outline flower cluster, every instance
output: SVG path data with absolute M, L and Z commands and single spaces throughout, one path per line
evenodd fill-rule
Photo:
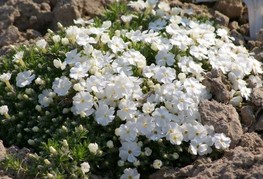
M 1 118 L 0 137 L 5 139 L 7 131 L 10 140 L 10 144 L 17 143 L 21 146 L 30 145 L 37 150 L 41 150 L 37 144 L 47 143 L 46 152 L 42 157 L 48 157 L 48 153 L 54 156 L 69 154 L 71 158 L 81 154 L 76 160 L 81 175 L 87 175 L 99 169 L 100 165 L 93 161 L 97 157 L 109 156 L 111 151 L 117 155 L 117 161 L 106 161 L 115 163 L 124 170 L 120 178 L 139 178 L 138 168 L 145 162 L 155 169 L 159 169 L 164 165 L 170 164 L 188 152 L 193 155 L 205 155 L 211 153 L 213 149 L 224 150 L 230 146 L 230 138 L 222 134 L 215 133 L 213 127 L 201 124 L 198 109 L 200 101 L 211 98 L 211 94 L 202 83 L 204 73 L 212 69 L 219 69 L 225 74 L 232 85 L 232 95 L 231 104 L 240 105 L 243 99 L 248 100 L 251 92 L 248 82 L 253 82 L 258 86 L 262 86 L 257 75 L 262 73 L 261 63 L 253 58 L 244 47 L 235 46 L 228 34 L 226 29 L 216 28 L 209 22 L 200 22 L 191 17 L 192 11 L 175 7 L 171 8 L 166 2 L 154 0 L 129 1 L 128 5 L 135 10 L 131 12 L 123 10 L 125 5 L 117 1 L 108 13 L 110 17 L 104 21 L 94 20 L 86 21 L 82 19 L 75 20 L 75 25 L 60 30 L 59 35 L 50 32 L 47 40 L 42 39 L 36 43 L 36 47 L 32 48 L 23 47 L 13 55 L 13 60 L 4 59 L 0 64 L 1 73 L 0 78 L 2 82 L 0 86 L 1 105 L 0 110 Z M 64 133 L 70 133 L 70 129 L 79 135 L 67 139 Z M 52 138 L 65 139 L 56 145 L 47 139 Z M 45 165 L 50 166 L 52 162 L 45 158 Z M 56 176 L 49 172 L 44 174 L 50 177 Z M 110 18 L 114 17 L 119 18 L 116 22 Z M 78 147 L 79 143 L 83 144 L 84 148 Z M 160 151 L 169 151 L 169 153 L 160 153 Z M 8 127 L 16 128 L 9 131 Z M 46 167 L 50 171 L 52 167 Z

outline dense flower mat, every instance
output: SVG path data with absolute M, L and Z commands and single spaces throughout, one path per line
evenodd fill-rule
M 256 75 L 262 73 L 261 63 L 254 59 L 243 46 L 234 46 L 226 28 L 221 28 L 211 21 L 206 21 L 205 18 L 195 16 L 192 10 L 175 7 L 171 8 L 167 3 L 154 0 L 139 0 L 126 3 L 118 2 L 111 5 L 103 17 L 87 21 L 82 19 L 75 20 L 75 26 L 65 27 L 60 26 L 60 30 L 56 33 L 49 31 L 45 39 L 38 40 L 33 47 L 21 46 L 12 53 L 1 59 L 0 64 L 0 122 L 0 138 L 4 140 L 5 144 L 31 148 L 34 154 L 30 154 L 26 161 L 10 156 L 3 163 L 6 169 L 41 178 L 83 178 L 93 175 L 106 175 L 112 178 L 134 178 L 145 177 L 164 166 L 175 167 L 180 167 L 194 160 L 196 155 L 204 155 L 217 156 L 223 150 L 229 147 L 231 140 L 224 134 L 215 133 L 213 126 L 201 125 L 198 105 L 201 100 L 211 99 L 212 95 L 202 83 L 205 73 L 213 69 L 221 70 L 231 85 L 231 98 L 230 103 L 235 106 L 241 105 L 242 101 L 250 99 L 251 89 L 248 85 L 248 81 L 262 87 L 261 79 Z

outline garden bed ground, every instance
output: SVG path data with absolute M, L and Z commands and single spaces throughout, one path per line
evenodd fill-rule
M 261 111 L 263 104 L 263 91 L 262 87 L 254 90 L 252 96 L 252 103 L 246 104 L 238 110 L 227 103 L 227 91 L 224 91 L 225 85 L 219 72 L 211 72 L 210 76 L 207 74 L 207 82 L 206 86 L 216 86 L 216 88 L 211 88 L 211 93 L 215 96 L 214 101 L 205 101 L 201 103 L 199 108 L 203 122 L 215 126 L 216 132 L 222 132 L 231 137 L 232 141 L 231 148 L 225 152 L 223 156 L 218 160 L 213 161 L 209 158 L 205 157 L 200 157 L 192 164 L 182 168 L 164 168 L 150 176 L 153 178 L 178 178 L 182 177 L 197 178 L 263 178 L 263 142 L 262 138 L 263 128 L 263 115 Z M 0 0 L 0 56 L 6 54 L 13 45 L 34 43 L 36 39 L 41 37 L 46 33 L 48 29 L 56 30 L 58 21 L 66 26 L 71 25 L 74 19 L 81 18 L 89 18 L 97 16 L 103 12 L 104 8 L 111 0 L 103 0 L 99 1 L 89 0 L 46 0 L 42 1 L 38 0 Z M 195 13 L 209 17 L 213 17 L 218 23 L 229 28 L 231 36 L 235 37 L 235 45 L 243 45 L 253 52 L 259 61 L 263 61 L 262 44 L 263 36 L 259 35 L 257 40 L 249 40 L 249 33 L 248 17 L 245 5 L 238 1 L 231 1 L 231 5 L 228 1 L 221 1 L 213 3 L 195 4 L 177 0 L 169 0 L 171 6 L 178 6 L 193 9 Z M 30 151 L 27 149 L 18 149 L 15 147 L 5 148 L 0 141 L 0 160 L 4 159 L 6 153 L 15 153 L 24 158 Z M 6 173 L 0 167 L 0 178 L 15 178 L 16 174 Z

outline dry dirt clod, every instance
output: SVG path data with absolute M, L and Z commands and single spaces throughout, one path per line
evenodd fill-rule
M 255 110 L 253 106 L 249 106 L 249 105 L 247 106 L 243 106 L 241 109 L 241 122 L 245 125 L 249 127 L 253 125 L 256 121 Z
M 223 133 L 227 135 L 227 136 L 231 138 L 231 146 L 229 147 L 233 148 L 237 145 L 243 133 L 242 127 L 240 123 L 239 116 L 235 108 L 231 105 L 227 105 L 220 103 L 216 101 L 211 101 L 205 100 L 200 103 L 199 108 L 202 124 L 206 125 L 210 125 L 214 126 L 216 134 L 217 133 Z
M 225 15 L 218 11 L 215 11 L 214 15 L 215 17 L 216 22 L 223 26 L 226 26 L 227 27 L 229 23 L 229 17 Z
M 232 29 L 234 30 L 231 30 L 230 35 L 235 38 L 234 39 L 233 43 L 238 46 L 243 45 L 245 44 L 245 40 L 242 34 L 240 34 L 236 29 Z
M 240 146 L 233 149 L 227 150 L 222 158 L 213 161 L 208 157 L 200 157 L 192 164 L 179 169 L 164 168 L 158 171 L 149 177 L 152 179 L 158 179 L 162 178 L 171 179 L 183 178 L 194 179 L 202 179 L 221 178 L 223 179 L 228 178 L 232 179 L 239 178 L 252 178 L 259 179 L 263 177 L 263 142 L 259 135 L 255 133 L 246 133 L 243 135 L 241 135 Z
M 254 105 L 258 107 L 263 107 L 263 87 L 259 87 L 261 88 L 254 88 L 251 95 L 251 100 Z
M 13 26 L 10 26 L 5 32 L 0 35 L 0 47 L 5 46 L 11 44 L 13 44 L 22 40 L 23 40 L 23 38 L 20 33 L 17 27 Z
M 238 1 L 237 0 L 231 3 L 231 1 L 227 0 L 219 0 L 221 1 L 217 1 L 214 7 L 215 10 L 219 11 L 227 16 L 231 19 L 238 19 L 242 14 L 244 8 L 242 4 L 242 0 Z
M 205 76 L 205 78 L 202 83 L 203 83 L 218 102 L 227 103 L 229 102 L 230 98 L 230 92 L 229 92 L 226 84 L 226 80 L 223 77 L 223 75 L 221 71 L 214 69 L 212 71 L 207 73 Z

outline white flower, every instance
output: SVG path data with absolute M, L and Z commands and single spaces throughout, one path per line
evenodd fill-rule
M 129 6 L 133 8 L 138 11 L 145 9 L 147 7 L 147 3 L 142 0 L 137 0 L 139 1 L 131 1 L 128 3 L 128 7 Z
M 157 67 L 155 70 L 154 78 L 158 80 L 158 82 L 164 83 L 164 84 L 168 83 L 172 83 L 172 82 L 176 77 L 176 72 L 174 68 L 167 67 L 161 66 L 162 67 Z
M 24 53 L 24 51 L 20 51 L 16 53 L 13 57 L 13 62 L 17 63 L 18 62 L 23 59 Z
M 176 145 L 180 145 L 181 144 L 183 140 L 183 136 L 181 132 L 177 130 L 178 131 L 174 130 L 171 134 L 170 132 L 168 139 L 169 138 L 170 143 Z
M 144 113 L 149 114 L 154 111 L 155 107 L 155 104 L 148 102 L 146 103 L 144 103 L 142 109 L 142 110 Z
M 64 45 L 68 45 L 69 43 L 69 39 L 65 37 L 66 38 L 62 38 L 61 40 L 61 43 Z
M 35 81 L 35 84 L 40 85 L 44 85 L 45 83 L 46 82 L 39 77 L 37 77 Z
M 50 89 L 46 89 L 42 91 L 42 92 L 38 97 L 38 102 L 42 105 L 40 106 L 46 107 L 53 103 L 53 98 L 55 95 L 55 93 Z
M 8 112 L 9 110 L 7 105 L 4 105 L 0 106 L 0 114 L 3 115 L 8 114 Z
M 83 79 L 81 78 L 88 76 L 88 73 L 87 73 L 90 68 L 90 64 L 87 62 L 83 63 L 77 62 L 74 67 L 73 66 L 70 70 L 70 77 L 77 80 L 79 79 Z
M 126 49 L 127 45 L 123 40 L 122 38 L 115 36 L 113 36 L 111 40 L 108 42 L 108 46 L 113 52 L 114 53 L 125 51 L 123 50 Z
M 138 118 L 137 122 L 136 120 L 136 127 L 138 131 L 141 135 L 150 136 L 151 136 L 152 131 L 155 129 L 156 125 L 155 121 L 154 121 L 153 117 L 152 117 L 148 115 L 140 115 Z
M 0 75 L 0 81 L 5 82 L 10 80 L 11 78 L 11 76 L 12 74 L 8 72 L 9 73 L 4 73 Z
M 96 155 L 99 149 L 98 144 L 96 143 L 90 143 L 88 146 L 89 151 L 93 154 L 95 155 L 95 153 Z
M 69 40 L 70 41 L 73 43 L 75 43 L 76 39 L 76 35 L 78 34 L 79 30 L 80 29 L 76 26 L 69 26 L 66 30 L 66 36 Z
M 76 114 L 80 114 L 85 113 L 87 117 L 88 116 L 92 114 L 94 110 L 92 109 L 93 103 L 94 102 L 93 97 L 89 92 L 81 91 L 82 92 L 78 92 L 73 98 L 73 110 Z
M 124 23 L 128 23 L 133 19 L 131 18 L 138 17 L 132 14 L 130 15 L 123 15 L 122 14 L 121 19 Z
M 112 140 L 108 140 L 110 141 L 107 141 L 106 146 L 109 148 L 113 148 L 114 146 L 114 144 Z
M 53 59 L 53 65 L 57 68 L 61 68 L 59 69 L 64 70 L 66 67 L 66 62 L 63 62 L 59 59 L 55 59 L 54 61 Z
M 68 92 L 72 85 L 72 83 L 67 77 L 63 76 L 59 78 L 55 78 L 55 79 L 52 84 L 52 89 L 55 90 L 53 91 L 59 95 L 57 96 L 63 96 L 67 95 Z
M 127 142 L 131 141 L 135 141 L 137 136 L 137 134 L 138 132 L 134 122 L 129 121 L 125 124 L 121 124 L 119 128 L 119 135 L 121 140 L 123 141 L 127 141 Z
M 152 22 L 149 23 L 149 29 L 156 31 L 158 31 L 164 29 L 167 23 L 166 21 L 161 19 L 157 19 L 156 21 Z
M 59 35 L 54 35 L 52 38 L 52 40 L 55 42 L 53 43 L 57 43 L 60 42 L 61 38 Z
M 84 174 L 89 172 L 90 170 L 90 166 L 88 162 L 83 162 L 81 165 L 81 170 Z
M 30 84 L 31 84 L 31 83 L 35 78 L 35 74 L 32 74 L 32 71 L 23 71 L 25 72 L 21 72 L 17 74 L 16 81 L 16 86 L 21 87 L 21 88 L 26 86 Z
M 137 113 L 137 108 L 136 103 L 130 100 L 122 99 L 119 104 L 119 110 L 117 112 L 117 116 L 121 118 L 121 120 L 130 120 L 134 118 L 134 117 Z
M 119 155 L 121 159 L 121 160 L 125 161 L 127 160 L 132 163 L 136 161 L 137 160 L 136 156 L 137 158 L 141 153 L 141 149 L 138 144 L 139 143 L 133 142 L 123 142 L 121 147 L 119 149 Z
M 40 39 L 42 40 L 38 40 L 36 43 L 36 46 L 40 48 L 41 49 L 45 49 L 47 44 L 46 40 L 44 39 Z
M 101 102 L 99 102 L 99 105 L 95 112 L 95 119 L 99 125 L 105 126 L 107 125 L 114 120 L 115 116 L 114 115 L 115 111 L 113 107 L 109 107 L 109 106 Z
M 146 156 L 150 156 L 152 153 L 152 149 L 151 149 L 148 147 L 146 147 L 144 152 Z
M 153 168 L 156 169 L 161 169 L 161 168 L 163 164 L 161 160 L 155 159 L 157 160 L 154 160 L 153 164 Z
M 175 55 L 169 52 L 165 51 L 159 51 L 155 57 L 157 65 L 162 66 L 166 66 L 167 63 L 168 66 L 172 66 L 174 64 L 175 60 L 174 57 L 175 59 Z
M 97 43 L 95 39 L 94 38 L 90 36 L 89 31 L 88 29 L 81 29 L 83 28 L 79 29 L 79 31 L 76 35 L 76 43 L 81 46 L 84 46 L 88 44 L 93 44 Z
M 69 65 L 74 64 L 78 62 L 80 62 L 87 61 L 83 58 L 81 58 L 80 53 L 78 53 L 77 49 L 73 49 L 75 50 L 72 50 L 66 53 L 66 58 L 65 60 L 66 64 L 71 64 Z
M 175 153 L 172 154 L 172 156 L 175 160 L 179 158 L 179 154 L 175 152 Z
M 140 174 L 138 172 L 136 168 L 135 169 L 127 168 L 124 170 L 124 174 L 121 175 L 120 179 L 139 179 L 140 178 Z
M 227 138 L 226 135 L 222 133 L 218 134 L 220 133 L 216 133 L 213 138 L 214 144 L 217 149 L 220 149 L 224 150 L 228 148 L 230 146 L 231 140 L 228 136 Z
M 201 140 L 196 138 L 197 139 L 191 140 L 191 142 L 189 148 L 190 149 L 188 149 L 191 154 L 196 155 L 198 154 L 202 156 L 203 155 L 205 155 L 212 152 L 212 150 L 210 146 L 206 143 Z

